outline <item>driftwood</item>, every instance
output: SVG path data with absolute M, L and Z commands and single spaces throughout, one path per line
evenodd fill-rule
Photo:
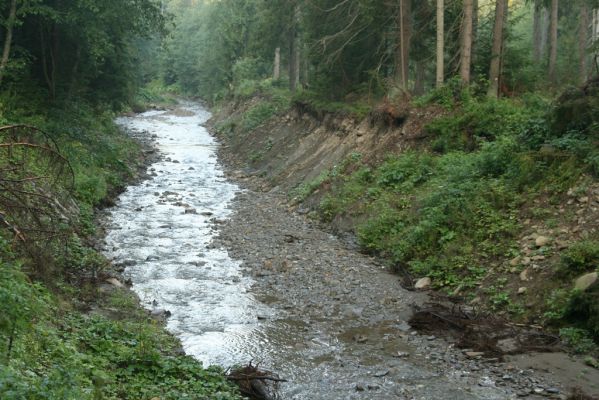
M 457 306 L 450 307 L 442 304 L 431 304 L 415 312 L 408 323 L 418 331 L 441 336 L 448 336 L 455 340 L 458 347 L 464 349 L 470 349 L 476 352 L 483 352 L 485 357 L 501 359 L 504 355 L 517 354 L 536 351 L 551 352 L 563 350 L 559 337 L 542 331 L 540 327 L 532 325 L 514 324 L 490 314 L 480 313 Z
M 241 394 L 255 400 L 276 400 L 278 397 L 276 393 L 278 388 L 278 383 L 283 382 L 287 382 L 287 380 L 279 378 L 277 375 L 269 371 L 261 370 L 250 362 L 247 366 L 234 369 L 227 374 L 227 379 L 233 382 L 239 387 Z

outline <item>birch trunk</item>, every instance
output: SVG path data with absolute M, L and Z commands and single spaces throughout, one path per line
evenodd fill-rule
M 444 0 L 437 0 L 437 48 L 436 53 L 437 65 L 436 74 L 436 84 L 437 88 L 442 86 L 444 82 L 444 15 Z
M 397 80 L 400 86 L 404 91 L 408 92 L 409 76 L 409 53 L 411 37 L 411 0 L 399 0 L 399 7 L 398 20 L 399 32 L 396 67 L 397 69 Z
M 274 66 L 273 79 L 275 80 L 279 80 L 280 78 L 280 47 L 277 47 L 275 50 Z
M 299 36 L 299 5 L 295 5 L 292 18 L 292 27 L 290 33 L 290 51 L 289 74 L 289 85 L 292 92 L 296 91 L 299 84 L 299 67 L 300 63 Z
M 557 77 L 557 56 L 558 52 L 557 48 L 558 42 L 558 10 L 559 4 L 558 0 L 552 0 L 551 3 L 550 31 L 550 46 L 549 67 L 548 71 L 549 79 L 552 83 L 556 83 Z
M 539 0 L 536 0 L 534 5 L 533 24 L 533 59 L 535 63 L 539 63 L 542 59 L 541 48 L 541 43 L 542 35 L 541 31 L 542 23 L 542 10 L 543 8 Z
M 589 11 L 588 6 L 583 2 L 580 7 L 579 28 L 579 72 L 579 76 L 581 83 L 587 82 L 588 74 L 587 56 L 588 36 L 588 31 L 590 22 L 589 19 Z

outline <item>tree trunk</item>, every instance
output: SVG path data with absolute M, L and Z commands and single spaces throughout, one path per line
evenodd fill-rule
M 551 3 L 550 33 L 550 49 L 549 66 L 548 71 L 549 79 L 552 83 L 556 83 L 557 77 L 556 73 L 557 63 L 557 55 L 558 33 L 558 0 L 552 0 Z
M 280 78 L 280 47 L 277 47 L 275 50 L 274 66 L 273 79 L 275 80 L 279 80 Z
M 416 76 L 414 88 L 414 95 L 419 96 L 424 95 L 425 91 L 426 69 L 426 62 L 423 60 L 416 60 Z
M 42 25 L 40 25 L 40 39 L 42 59 L 42 67 L 44 75 L 45 80 L 48 87 L 48 92 L 52 100 L 55 98 L 55 88 L 56 86 L 55 81 L 56 71 L 55 73 L 56 66 L 54 54 L 54 41 L 47 43 L 45 32 L 46 28 Z M 50 53 L 49 56 L 47 50 L 47 46 Z M 53 38 L 56 35 L 51 34 Z
M 587 57 L 588 35 L 589 23 L 590 25 L 589 16 L 589 9 L 586 3 L 582 3 L 580 6 L 579 29 L 579 72 L 579 76 L 581 83 L 587 82 L 588 74 Z
M 488 91 L 488 96 L 490 97 L 497 98 L 499 94 L 499 82 L 501 70 L 501 65 L 504 41 L 504 27 L 505 17 L 508 5 L 507 0 L 496 0 L 495 19 L 493 34 L 492 55 L 489 76 L 490 85 Z
M 299 11 L 299 5 L 295 5 L 292 18 L 292 26 L 290 32 L 290 51 L 289 74 L 289 79 L 290 91 L 295 92 L 299 84 L 299 67 L 300 63 L 299 48 Z
M 399 0 L 399 7 L 398 20 L 399 32 L 398 45 L 396 57 L 397 80 L 401 88 L 406 92 L 408 91 L 409 77 L 409 53 L 411 38 L 411 0 Z
M 302 61 L 302 66 L 300 72 L 301 79 L 300 80 L 302 87 L 306 88 L 309 84 L 309 56 L 308 58 L 309 51 L 308 46 L 304 43 L 303 42 Z
M 444 63 L 444 49 L 445 45 L 444 42 L 445 38 L 444 31 L 444 0 L 437 0 L 437 43 L 436 58 L 437 62 L 436 75 L 436 87 L 438 88 L 442 86 L 444 82 L 444 74 L 445 70 Z
M 599 39 L 599 9 L 594 9 L 592 12 L 593 19 L 592 24 L 592 45 L 595 45 Z M 595 51 L 593 56 L 594 64 L 594 68 L 598 68 L 599 66 L 599 52 Z
M 70 76 L 71 77 L 69 87 L 67 94 L 67 99 L 71 99 L 76 91 L 77 84 L 78 80 L 78 72 L 81 59 L 81 54 L 82 50 L 80 44 L 77 44 L 74 62 L 72 70 Z
M 544 60 L 546 56 L 547 52 L 549 33 L 549 28 L 550 24 L 549 17 L 549 11 L 547 7 L 543 6 L 541 13 L 541 17 L 540 21 L 541 25 L 540 30 L 541 34 L 540 45 L 540 57 L 541 55 L 540 61 Z
M 472 37 L 473 37 L 471 45 L 472 45 L 471 54 L 473 60 L 475 56 L 477 51 L 477 42 L 479 26 L 479 0 L 473 0 L 473 20 Z
M 541 48 L 541 43 L 542 35 L 541 31 L 542 27 L 542 11 L 543 7 L 539 0 L 536 0 L 534 5 L 533 24 L 533 59 L 535 63 L 539 63 L 542 59 Z
M 471 62 L 472 58 L 473 26 L 473 0 L 464 0 L 463 8 L 464 18 L 462 27 L 461 42 L 460 76 L 463 84 L 470 84 Z
M 5 72 L 6 68 L 8 64 L 12 44 L 13 30 L 16 20 L 17 4 L 17 0 L 11 0 L 9 15 L 7 20 L 6 27 L 6 34 L 2 56 L 0 63 L 0 83 L 1 85 Z

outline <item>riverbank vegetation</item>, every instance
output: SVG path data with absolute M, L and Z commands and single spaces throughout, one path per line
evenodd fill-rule
M 263 130 L 264 144 L 246 155 L 249 167 L 258 168 L 270 157 L 280 157 L 281 147 L 273 146 L 273 126 L 291 126 L 289 135 L 306 130 L 305 114 L 330 129 L 330 121 L 345 118 L 348 126 L 358 127 L 360 121 L 370 120 L 370 135 L 394 135 L 410 126 L 414 129 L 383 155 L 365 151 L 348 154 L 345 161 L 291 190 L 291 196 L 315 205 L 318 217 L 333 224 L 350 219 L 363 250 L 382 256 L 393 267 L 418 277 L 429 277 L 433 287 L 500 314 L 557 330 L 567 342 L 588 344 L 599 340 L 599 321 L 596 248 L 599 242 L 597 222 L 599 201 L 597 123 L 599 92 L 596 76 L 599 13 L 596 2 L 478 0 L 434 1 L 251 1 L 224 1 L 216 2 L 168 2 L 168 8 L 176 17 L 178 29 L 164 43 L 166 61 L 156 67 L 159 81 L 210 102 L 217 109 L 237 110 L 217 120 L 216 129 L 226 137 L 239 138 Z M 414 114 L 425 115 L 417 124 L 407 119 Z M 294 111 L 303 116 L 293 123 Z
M 151 90 L 139 91 L 139 87 L 149 79 L 149 72 L 140 61 L 149 44 L 166 34 L 169 19 L 158 2 L 142 0 L 120 1 L 76 1 L 72 2 L 0 0 L 2 58 L 0 62 L 0 152 L 0 399 L 125 399 L 238 398 L 236 390 L 226 383 L 221 370 L 205 370 L 198 361 L 182 355 L 176 340 L 166 333 L 162 323 L 151 318 L 128 290 L 106 282 L 112 272 L 107 260 L 93 248 L 97 229 L 94 219 L 94 209 L 110 204 L 114 197 L 137 173 L 144 160 L 140 144 L 125 136 L 115 125 L 114 118 L 133 104 L 157 102 Z

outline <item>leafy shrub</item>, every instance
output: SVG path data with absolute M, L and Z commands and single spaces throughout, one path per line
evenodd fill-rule
M 562 253 L 560 265 L 559 269 L 563 274 L 568 275 L 584 273 L 599 268 L 599 242 L 594 240 L 583 240 L 574 244 Z
M 585 330 L 599 343 L 599 289 L 595 287 L 584 292 L 576 291 L 573 293 L 564 316 L 565 320 Z
M 511 136 L 520 132 L 530 119 L 532 110 L 527 109 L 509 100 L 498 100 L 488 99 L 480 102 L 476 101 L 465 103 L 457 114 L 438 118 L 427 125 L 426 130 L 435 137 L 432 146 L 433 150 L 442 153 L 454 150 L 472 151 L 478 149 L 481 144 L 486 141 L 492 141 L 506 135 Z
M 243 132 L 248 132 L 256 128 L 271 118 L 275 115 L 277 111 L 276 106 L 269 102 L 261 102 L 256 105 L 248 110 L 244 115 L 241 122 L 241 128 Z
M 8 263 L 0 261 L 0 348 L 2 351 L 1 357 L 8 361 L 11 357 L 11 353 L 15 342 L 23 332 L 30 328 L 33 322 L 34 317 L 38 315 L 44 309 L 43 305 L 44 295 L 43 289 L 39 285 L 30 283 L 26 275 L 21 272 L 19 266 L 12 263 Z
M 236 119 L 232 118 L 228 118 L 222 121 L 221 121 L 216 124 L 215 128 L 218 133 L 224 134 L 227 136 L 231 137 L 234 133 L 237 126 L 238 122 Z
M 103 174 L 94 175 L 86 173 L 78 173 L 76 177 L 76 194 L 79 200 L 88 204 L 97 205 L 101 200 L 105 198 L 108 192 L 108 185 Z
M 372 110 L 372 106 L 363 99 L 357 98 L 352 101 L 338 101 L 325 96 L 320 92 L 309 90 L 303 90 L 294 95 L 293 102 L 298 106 L 317 115 L 322 115 L 326 113 L 354 116 L 359 119 L 365 118 Z
M 561 339 L 577 353 L 580 354 L 587 354 L 593 351 L 597 351 L 597 346 L 589 335 L 588 332 L 582 329 L 571 327 L 560 329 L 559 334 Z
M 269 74 L 268 64 L 259 58 L 251 57 L 246 57 L 236 60 L 232 68 L 233 85 L 238 86 L 241 82 L 248 81 L 257 81 L 263 78 Z
M 377 171 L 376 183 L 380 186 L 398 191 L 406 191 L 426 182 L 433 176 L 435 167 L 434 158 L 424 153 L 408 152 L 399 157 L 390 157 L 381 165 Z
M 469 102 L 472 98 L 473 87 L 469 86 L 464 86 L 460 78 L 456 76 L 445 82 L 445 84 L 440 87 L 432 89 L 429 93 L 414 100 L 414 106 L 421 107 L 430 104 L 436 104 L 448 109 L 452 109 L 458 104 Z
M 555 107 L 551 120 L 551 132 L 556 138 L 569 132 L 576 131 L 588 136 L 596 137 L 599 132 L 599 79 L 595 78 L 587 83 L 584 87 L 580 88 L 572 87 L 566 90 L 557 101 Z

